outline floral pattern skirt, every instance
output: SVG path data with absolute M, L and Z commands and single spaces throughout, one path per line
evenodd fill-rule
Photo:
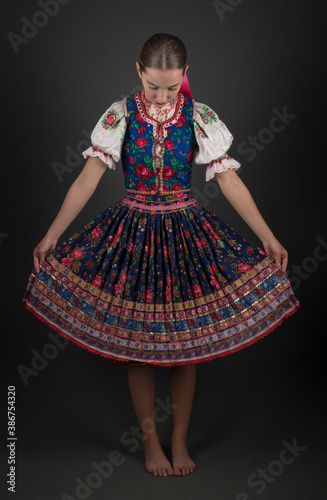
M 108 208 L 48 254 L 38 273 L 31 272 L 21 304 L 49 326 L 76 344 L 117 364 L 173 366 L 204 362 L 235 352 L 252 344 L 266 335 L 300 307 L 287 276 L 265 252 L 234 230 L 217 216 L 199 203 L 190 192 L 173 195 L 146 195 L 129 194 Z

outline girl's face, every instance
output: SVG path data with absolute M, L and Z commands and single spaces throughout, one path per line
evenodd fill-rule
M 183 69 L 167 70 L 162 70 L 150 68 L 145 68 L 145 72 L 141 73 L 139 63 L 136 61 L 136 67 L 140 78 L 142 82 L 146 98 L 158 107 L 160 108 L 172 100 L 178 93 L 183 80 Z M 187 66 L 185 70 L 187 70 L 189 66 Z

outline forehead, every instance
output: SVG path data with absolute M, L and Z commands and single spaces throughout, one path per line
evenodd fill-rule
M 161 86 L 172 86 L 181 82 L 183 75 L 183 69 L 166 70 L 162 70 L 151 68 L 144 68 L 147 70 L 143 73 L 143 77 L 150 82 L 156 85 Z

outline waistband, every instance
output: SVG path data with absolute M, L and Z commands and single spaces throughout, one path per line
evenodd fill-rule
M 190 191 L 186 192 L 174 194 L 160 195 L 152 195 L 132 194 L 130 193 L 123 198 L 121 202 L 133 207 L 138 208 L 144 209 L 152 211 L 163 211 L 173 209 L 178 209 L 194 205 L 198 203 L 196 199 L 190 194 Z

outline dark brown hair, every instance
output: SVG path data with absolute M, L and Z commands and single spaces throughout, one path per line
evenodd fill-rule
M 187 65 L 187 52 L 184 44 L 178 37 L 164 33 L 157 33 L 150 37 L 143 46 L 139 60 L 141 74 L 147 67 L 151 68 L 164 70 L 177 69 L 183 69 L 183 76 Z

